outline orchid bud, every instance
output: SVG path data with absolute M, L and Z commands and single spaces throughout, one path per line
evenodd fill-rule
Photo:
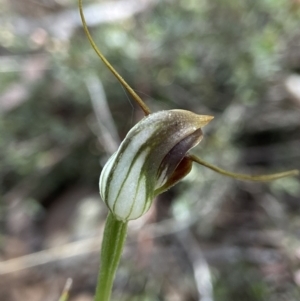
M 191 171 L 192 161 L 186 155 L 187 151 L 197 145 L 203 137 L 201 128 L 210 122 L 214 117 L 206 115 L 200 115 L 184 110 L 171 110 L 169 111 L 162 111 L 148 115 L 139 122 L 129 131 L 116 153 L 113 154 L 104 167 L 101 174 L 99 184 L 101 197 L 118 220 L 125 221 L 136 219 L 145 213 L 149 208 L 154 197 L 174 185 Z

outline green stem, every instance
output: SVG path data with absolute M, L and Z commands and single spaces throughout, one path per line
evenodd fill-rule
M 99 272 L 95 298 L 94 301 L 109 301 L 112 289 L 113 282 L 115 275 L 120 259 L 127 232 L 127 223 L 119 221 L 114 217 L 112 213 L 109 213 L 107 218 L 103 237 L 100 260 L 100 270 Z

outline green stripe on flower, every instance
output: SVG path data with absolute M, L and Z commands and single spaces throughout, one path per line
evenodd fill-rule
M 172 110 L 168 111 L 162 111 L 149 115 L 144 118 L 131 129 L 121 144 L 118 150 L 109 160 L 104 167 L 100 177 L 100 195 L 116 218 L 120 220 L 125 221 L 136 219 L 145 213 L 149 208 L 155 196 L 171 187 L 187 174 L 191 170 L 191 165 L 187 159 L 183 160 L 188 150 L 198 144 L 202 138 L 202 133 L 201 128 L 209 122 L 213 117 L 205 115 L 198 115 L 188 111 L 180 110 Z

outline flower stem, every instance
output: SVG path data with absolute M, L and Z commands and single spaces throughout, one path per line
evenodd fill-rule
M 119 221 L 114 217 L 112 213 L 109 213 L 107 218 L 103 237 L 100 260 L 100 270 L 99 272 L 95 298 L 94 301 L 109 301 L 110 299 L 114 277 L 119 263 L 127 233 L 127 223 Z

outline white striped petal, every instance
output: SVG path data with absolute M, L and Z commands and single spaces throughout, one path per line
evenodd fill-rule
M 144 118 L 130 130 L 121 144 L 118 150 L 108 161 L 104 167 L 101 174 L 99 183 L 101 196 L 111 211 L 117 219 L 124 221 L 135 219 L 144 214 L 149 208 L 156 193 L 160 193 L 173 185 L 189 172 L 190 168 L 189 163 L 180 164 L 186 153 L 190 149 L 200 142 L 202 135 L 200 128 L 208 123 L 212 118 L 211 116 L 201 115 L 197 115 L 189 111 L 177 110 L 161 111 L 150 115 Z M 177 169 L 179 167 L 183 169 L 182 175 Z

